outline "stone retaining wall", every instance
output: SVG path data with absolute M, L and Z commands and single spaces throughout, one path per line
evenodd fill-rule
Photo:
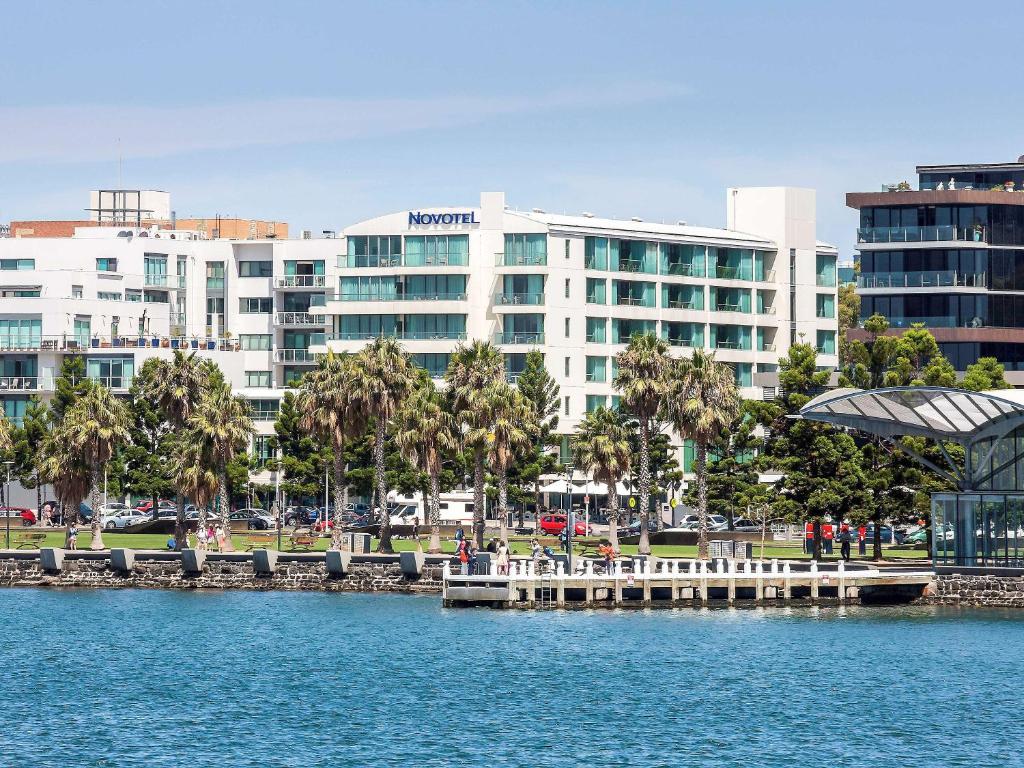
M 207 554 L 201 575 L 183 572 L 180 555 L 173 553 L 153 553 L 135 552 L 134 564 L 130 573 L 119 572 L 112 567 L 109 552 L 66 552 L 61 571 L 44 571 L 39 554 L 34 552 L 0 553 L 0 586 L 107 587 L 190 589 L 310 590 L 323 591 L 428 593 L 441 593 L 442 558 L 428 558 L 419 577 L 406 576 L 400 567 L 398 555 L 353 555 L 349 573 L 343 577 L 328 574 L 324 555 L 279 555 L 274 574 L 258 574 L 254 571 L 252 555 L 248 553 L 228 554 Z
M 1000 607 L 1024 607 L 1024 575 L 1002 575 L 958 573 L 936 575 L 934 592 L 929 601 L 933 603 L 947 605 L 970 605 Z

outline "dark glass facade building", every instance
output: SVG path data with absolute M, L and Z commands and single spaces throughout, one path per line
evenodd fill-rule
M 983 355 L 997 357 L 1009 370 L 1024 371 L 1024 156 L 1015 163 L 918 166 L 918 189 L 907 183 L 886 186 L 882 192 L 847 194 L 847 205 L 859 211 L 858 245 L 860 266 L 857 284 L 861 300 L 861 321 L 874 314 L 886 315 L 894 332 L 919 322 L 931 329 L 944 353 L 960 371 Z

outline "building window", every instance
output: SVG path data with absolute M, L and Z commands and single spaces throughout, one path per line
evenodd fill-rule
M 96 258 L 96 267 L 97 271 L 112 272 L 117 272 L 117 258 Z
M 257 313 L 268 314 L 272 312 L 272 298 L 266 297 L 243 297 L 239 299 L 239 311 L 244 314 L 249 313 Z
M 271 277 L 273 274 L 273 261 L 242 261 L 238 263 L 239 277 Z
M 606 339 L 607 318 L 600 318 L 586 317 L 586 341 L 592 343 L 605 343 Z
M 252 418 L 256 421 L 275 421 L 278 415 L 280 401 L 276 399 L 254 399 L 249 401 L 250 406 L 252 410 Z
M 570 410 L 570 397 L 565 395 L 564 400 L 564 414 L 569 416 Z
M 98 300 L 121 301 L 123 297 L 122 294 L 114 292 L 105 292 L 101 291 L 97 293 Z
M 269 435 L 255 435 L 253 438 L 253 445 L 252 452 L 255 458 L 261 463 L 265 463 L 275 458 L 275 453 L 272 447 L 273 436 Z
M 570 322 L 571 320 L 568 316 L 564 321 L 564 334 L 565 338 L 570 338 Z
M 135 289 L 126 289 L 125 297 L 127 301 L 134 302 L 142 302 L 142 291 Z
M 602 356 L 586 356 L 586 382 L 606 382 L 607 378 L 607 358 Z
M 831 355 L 835 354 L 835 333 L 831 331 L 826 331 L 818 330 L 816 337 L 816 347 L 818 352 L 822 354 Z
M 223 290 L 225 286 L 225 272 L 224 261 L 218 262 L 207 262 L 206 267 L 206 286 L 208 290 Z
M 41 345 L 41 319 L 0 319 L 0 344 L 4 349 L 37 348 Z M 84 337 L 87 345 L 89 336 L 87 321 Z M 76 320 L 76 332 L 78 327 Z
M 600 407 L 605 407 L 607 403 L 607 396 L 603 395 L 586 395 L 586 413 L 592 413 Z
M 606 304 L 607 300 L 606 289 L 606 280 L 602 278 L 587 278 L 586 283 L 586 302 L 592 304 Z
M 830 255 L 816 254 L 816 285 L 822 287 L 836 287 L 836 257 Z
M 567 238 L 564 245 L 564 251 L 565 259 L 568 260 L 570 259 L 570 240 Z
M 566 378 L 570 377 L 570 368 L 571 362 L 570 364 L 571 357 L 564 357 L 564 374 Z
M 79 299 L 83 298 L 83 286 L 79 285 L 72 285 L 72 298 L 76 298 Z
M 271 371 L 245 371 L 246 386 L 253 388 L 271 388 Z
M 564 282 L 564 294 L 565 298 L 570 298 L 570 279 L 566 278 Z
M 242 350 L 255 351 L 267 351 L 271 349 L 272 336 L 269 334 L 240 334 L 240 345 Z
M 0 259 L 0 270 L 9 271 L 22 271 L 35 269 L 35 259 Z
M 818 294 L 816 297 L 816 316 L 819 318 L 835 318 L 835 297 L 831 294 Z

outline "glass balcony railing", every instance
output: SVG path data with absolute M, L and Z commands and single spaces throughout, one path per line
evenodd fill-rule
M 961 227 L 949 225 L 941 226 L 882 227 L 860 228 L 857 232 L 858 243 L 888 243 L 911 242 L 955 241 L 986 243 L 986 227 Z
M 326 275 L 287 275 L 275 278 L 275 288 L 323 288 L 326 284 Z
M 504 252 L 496 254 L 496 266 L 547 266 L 547 254 L 539 254 L 507 253 Z
M 714 310 L 720 312 L 749 313 L 749 309 L 744 309 L 741 304 L 721 303 L 714 304 Z
M 98 383 L 107 388 L 113 390 L 125 390 L 130 388 L 133 380 L 133 376 L 125 375 L 113 375 L 109 376 L 89 376 L 88 378 L 94 382 Z
M 40 378 L 37 376 L 0 376 L 0 391 L 5 392 L 14 392 L 33 391 L 41 389 L 40 384 Z
M 882 272 L 864 273 L 857 276 L 857 287 L 886 289 L 899 288 L 969 287 L 988 288 L 987 273 L 966 273 L 953 270 L 938 271 Z
M 585 338 L 587 343 L 598 343 L 602 344 L 606 343 L 606 335 L 602 333 L 595 334 L 593 333 L 588 333 Z
M 433 293 L 406 293 L 391 295 L 383 295 L 379 293 L 344 293 L 337 296 L 338 301 L 368 301 L 372 302 L 383 301 L 465 301 L 466 293 L 450 292 L 445 293 L 435 292 Z
M 169 284 L 169 275 L 165 274 L 144 274 L 144 287 L 167 287 Z
M 626 295 L 615 296 L 615 304 L 623 306 L 648 307 L 652 307 L 654 306 L 652 301 L 646 300 L 642 297 Z
M 954 328 L 958 327 L 975 328 L 986 327 L 987 323 L 982 318 L 978 317 L 962 323 L 956 316 L 932 316 L 900 317 L 888 317 L 890 328 L 908 328 L 915 324 L 922 323 L 925 327 L 936 328 Z M 859 325 L 863 328 L 864 318 L 860 318 Z
M 679 309 L 698 310 L 703 309 L 702 303 L 693 300 L 669 299 L 665 305 L 666 308 Z
M 307 325 L 322 326 L 326 324 L 326 316 L 322 314 L 314 314 L 298 311 L 300 312 L 278 312 L 275 316 L 275 322 L 279 325 L 293 325 L 302 326 Z
M 748 267 L 739 267 L 723 265 L 711 264 L 708 277 L 712 278 L 742 280 L 751 280 L 751 269 Z
M 279 348 L 274 351 L 274 362 L 283 363 L 315 364 L 318 357 L 307 349 L 295 348 Z
M 468 266 L 468 254 L 399 254 L 377 255 L 343 255 L 338 257 L 338 267 L 346 269 L 407 267 L 425 267 Z
M 538 345 L 544 343 L 544 332 L 501 332 L 496 334 L 494 340 L 496 344 L 509 345 L 517 344 L 528 345 Z
M 495 303 L 501 305 L 542 305 L 544 302 L 544 293 L 508 293 L 500 292 L 495 295 Z
M 664 339 L 669 345 L 674 346 L 693 347 L 693 340 L 691 337 L 673 336 L 669 335 Z
M 818 274 L 816 276 L 816 285 L 819 287 L 837 287 L 836 275 Z
M 465 340 L 467 336 L 466 331 L 407 331 L 403 332 L 393 331 L 366 332 L 360 331 L 353 332 L 342 332 L 334 334 L 325 334 L 323 343 L 334 340 L 339 341 L 354 341 L 371 340 L 383 337 L 395 338 L 401 340 Z
M 662 274 L 669 275 L 679 276 L 704 277 L 704 264 L 679 262 L 677 263 L 670 263 L 662 265 Z

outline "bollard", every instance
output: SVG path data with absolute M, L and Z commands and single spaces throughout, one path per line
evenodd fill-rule
M 561 560 L 556 562 L 556 576 L 560 577 L 564 576 L 564 571 L 563 564 Z
M 789 600 L 792 598 L 791 585 L 791 570 L 790 565 L 787 561 L 782 568 L 784 579 L 784 591 L 783 596 L 785 600 Z
M 810 571 L 811 575 L 810 580 L 811 597 L 812 601 L 817 600 L 819 593 L 818 564 L 816 560 L 811 562 Z

